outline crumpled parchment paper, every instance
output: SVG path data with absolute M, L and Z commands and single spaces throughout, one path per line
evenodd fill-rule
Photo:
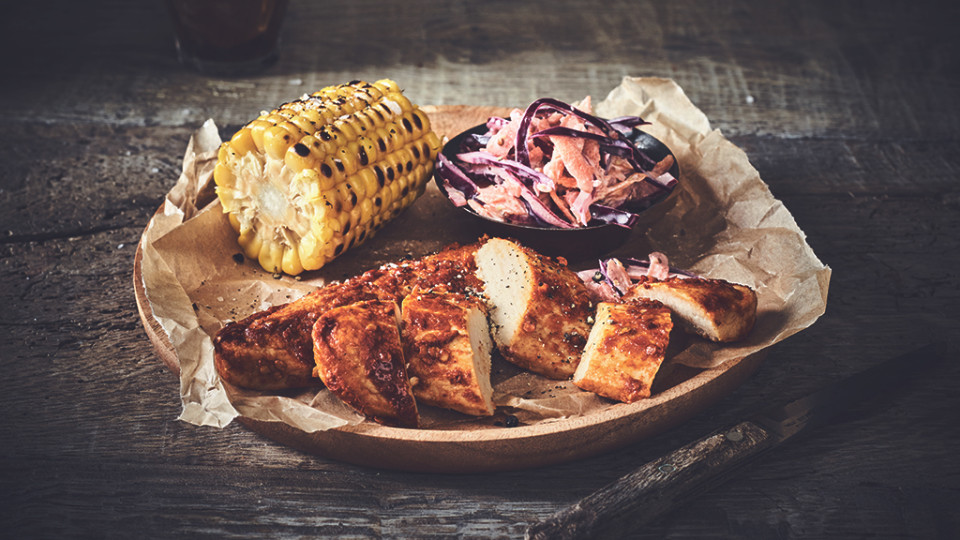
M 212 337 L 227 320 L 237 320 L 270 306 L 295 300 L 316 287 L 407 256 L 420 256 L 452 242 L 472 242 L 484 233 L 478 224 L 454 210 L 431 182 L 425 195 L 379 234 L 318 271 L 296 278 L 267 274 L 253 261 L 237 261 L 240 248 L 213 192 L 212 174 L 221 137 L 211 119 L 192 136 L 184 157 L 183 172 L 141 239 L 141 274 L 152 313 L 170 339 L 180 364 L 181 419 L 194 424 L 223 427 L 240 415 L 256 420 L 277 421 L 311 432 L 362 422 L 363 418 L 321 387 L 298 391 L 265 393 L 235 388 L 221 382 L 213 366 Z M 688 337 L 678 339 L 663 369 L 679 364 L 706 369 L 756 353 L 813 324 L 825 311 L 831 270 L 816 257 L 789 211 L 772 194 L 742 151 L 722 136 L 672 79 L 627 78 L 595 107 L 598 116 L 640 115 L 651 124 L 643 128 L 673 150 L 680 167 L 680 186 L 667 202 L 646 212 L 627 242 L 610 255 L 643 258 L 653 249 L 667 254 L 673 266 L 751 286 L 759 297 L 757 325 L 745 342 L 723 346 Z M 550 381 L 496 360 L 493 377 L 496 405 L 528 424 L 590 414 L 612 404 L 567 382 Z M 424 106 L 438 135 L 449 137 L 507 109 Z M 421 411 L 425 428 L 474 430 L 493 427 L 495 419 L 480 420 L 424 406 Z

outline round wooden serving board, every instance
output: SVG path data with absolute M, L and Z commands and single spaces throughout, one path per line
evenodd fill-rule
M 282 422 L 264 422 L 240 416 L 237 420 L 253 431 L 275 441 L 302 451 L 353 464 L 402 471 L 465 473 L 522 469 L 566 462 L 607 452 L 663 432 L 689 419 L 735 389 L 757 369 L 765 354 L 759 353 L 708 370 L 678 369 L 672 375 L 676 380 L 650 398 L 631 404 L 616 403 L 596 413 L 526 426 L 485 428 L 470 430 L 409 429 L 389 427 L 369 422 L 309 434 Z M 179 360 L 168 336 L 153 315 L 142 278 L 142 245 L 140 241 L 134 261 L 133 281 L 139 313 L 146 332 L 161 360 L 174 374 L 179 374 Z M 425 107 L 437 132 L 442 135 L 453 133 L 461 126 L 473 126 L 503 109 L 455 106 Z

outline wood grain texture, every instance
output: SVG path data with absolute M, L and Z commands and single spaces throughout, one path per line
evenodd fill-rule
M 593 493 L 545 520 L 532 525 L 526 532 L 527 538 L 541 540 L 553 538 L 604 538 L 621 537 L 655 519 L 665 512 L 687 501 L 699 491 L 704 491 L 713 486 L 721 477 L 726 476 L 774 444 L 776 439 L 759 426 L 749 421 L 744 421 L 726 430 L 711 435 L 682 447 L 641 467 L 613 483 Z
M 956 5 L 943 2 L 654 1 L 479 3 L 414 0 L 390 5 L 366 1 L 293 2 L 280 62 L 261 75 L 242 79 L 210 79 L 182 70 L 176 62 L 162 3 L 101 1 L 17 3 L 0 22 L 0 56 L 6 69 L 0 94 L 0 290 L 0 411 L 0 527 L 12 537 L 294 537 L 343 535 L 357 537 L 522 537 L 525 529 L 645 463 L 737 420 L 762 405 L 784 401 L 933 339 L 959 334 L 960 150 L 960 64 Z M 264 108 L 317 87 L 355 78 L 394 77 L 418 103 L 517 106 L 547 94 L 563 99 L 604 95 L 627 74 L 672 77 L 728 138 L 745 150 L 772 191 L 790 209 L 818 256 L 833 269 L 828 312 L 816 325 L 776 346 L 753 377 L 711 409 L 673 430 L 610 454 L 533 470 L 481 475 L 431 475 L 388 472 L 342 465 L 278 445 L 236 424 L 223 430 L 199 429 L 178 421 L 177 379 L 159 362 L 139 321 L 130 278 L 135 242 L 177 176 L 188 136 L 207 118 L 216 118 L 225 135 Z M 952 538 L 960 536 L 960 468 L 957 461 L 960 364 L 953 362 L 923 373 L 809 439 L 784 446 L 745 467 L 736 479 L 626 536 L 636 538 Z

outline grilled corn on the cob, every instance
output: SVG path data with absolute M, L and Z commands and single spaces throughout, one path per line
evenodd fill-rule
M 404 96 L 395 82 L 385 79 L 371 84 L 360 81 L 325 88 L 262 114 L 221 145 L 214 175 L 219 199 L 247 257 L 257 259 L 264 270 L 295 275 L 319 268 L 353 246 L 362 243 L 422 194 L 442 142 L 431 129 L 427 116 Z

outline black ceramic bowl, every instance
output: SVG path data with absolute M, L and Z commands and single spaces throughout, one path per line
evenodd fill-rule
M 459 210 L 482 222 L 483 230 L 492 236 L 512 238 L 546 255 L 564 257 L 571 261 L 594 258 L 614 250 L 625 242 L 630 236 L 632 229 L 614 224 L 602 224 L 567 229 L 544 225 L 513 224 L 494 220 L 480 215 L 468 206 L 460 206 Z M 633 129 L 628 138 L 641 150 L 655 162 L 673 154 L 669 148 L 651 135 L 638 129 Z M 449 140 L 442 150 L 445 157 L 455 162 L 464 140 L 471 135 L 484 133 L 488 130 L 484 123 L 461 133 Z M 671 195 L 672 189 L 651 201 L 647 201 L 642 208 L 632 208 L 628 205 L 623 209 L 639 214 L 660 203 Z M 442 178 L 434 172 L 434 179 L 441 192 L 449 199 Z M 674 155 L 674 163 L 669 172 L 679 180 L 679 167 Z

